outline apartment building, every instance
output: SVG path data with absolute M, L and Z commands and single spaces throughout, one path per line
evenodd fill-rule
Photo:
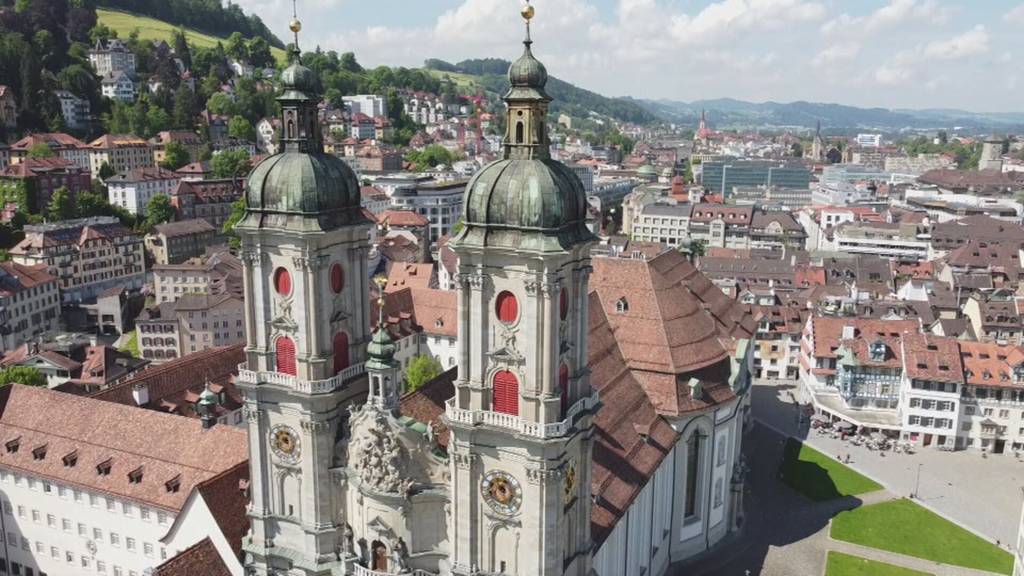
M 647 242 L 658 242 L 671 246 L 689 245 L 689 222 L 694 206 L 689 204 L 652 203 L 641 206 L 639 212 L 632 220 L 631 235 L 632 240 Z
M 0 198 L 14 199 L 20 191 L 25 191 L 28 211 L 34 214 L 41 214 L 49 204 L 55 191 L 60 188 L 65 188 L 73 199 L 81 191 L 91 191 L 91 178 L 88 170 L 80 167 L 68 160 L 60 157 L 27 158 L 16 164 L 8 166 L 0 171 Z
M 193 219 L 166 223 L 155 226 L 154 231 L 146 236 L 145 243 L 147 251 L 157 265 L 179 264 L 196 257 L 202 256 L 208 248 L 216 243 L 218 230 L 203 219 Z
M 401 187 L 394 190 L 390 195 L 392 205 L 398 209 L 411 209 L 426 217 L 429 221 L 429 241 L 434 242 L 442 236 L 449 235 L 452 228 L 462 215 L 462 198 L 468 180 L 455 180 L 451 181 L 431 181 L 419 183 L 411 187 Z
M 165 195 L 169 196 L 181 180 L 181 176 L 173 171 L 154 166 L 136 168 L 109 178 L 105 181 L 108 187 L 108 197 L 111 205 L 118 206 L 138 216 L 145 216 L 147 207 L 150 200 L 157 195 Z
M 136 57 L 120 39 L 112 38 L 103 43 L 99 39 L 87 55 L 98 76 L 102 76 L 115 71 L 121 71 L 134 76 L 136 69 Z
M 104 97 L 123 102 L 133 102 L 138 94 L 138 90 L 135 82 L 131 76 L 125 72 L 121 71 L 112 71 L 103 75 L 101 79 L 101 93 Z
M 145 272 L 143 240 L 112 217 L 95 217 L 44 224 L 24 226 L 25 238 L 10 251 L 13 261 L 27 266 L 44 265 L 50 273 L 58 278 L 62 303 L 80 303 L 94 298 L 107 289 L 116 287 L 141 288 L 145 281 Z
M 117 173 L 124 173 L 135 169 L 154 166 L 154 158 L 152 149 L 147 140 L 131 135 L 117 135 L 107 134 L 96 139 L 88 144 L 89 158 L 89 167 L 93 178 L 98 178 L 102 166 L 106 164 Z
M 194 258 L 180 264 L 160 265 L 153 266 L 154 289 L 157 304 L 174 301 L 185 294 L 203 294 L 218 295 L 228 293 L 241 296 L 243 292 L 242 262 L 227 250 L 223 249 Z
M 210 295 L 206 294 L 185 294 L 174 301 L 161 304 L 143 314 L 137 322 L 139 345 L 143 357 L 157 363 L 216 347 L 233 345 L 245 341 L 243 299 L 233 294 Z
M 862 223 L 848 222 L 836 227 L 833 232 L 833 243 L 836 251 L 853 254 L 869 254 L 902 261 L 920 261 L 928 259 L 930 240 L 926 230 L 922 226 L 912 223 L 904 223 L 866 222 Z
M 58 325 L 60 313 L 60 297 L 58 289 L 58 279 L 48 272 L 45 264 L 27 265 L 12 262 L 0 262 L 0 354 L 12 350 L 33 339 L 41 333 L 55 329 Z
M 0 566 L 5 573 L 23 575 L 97 574 L 111 576 L 140 576 L 207 537 L 233 576 L 243 576 L 238 554 L 247 525 L 244 512 L 249 499 L 242 489 L 248 477 L 248 436 L 236 427 L 216 426 L 208 430 L 197 420 L 33 387 L 13 385 L 0 389 L 0 431 L 4 444 L 4 457 L 0 465 L 4 535 Z
M 455 366 L 457 329 L 457 296 L 456 292 L 426 288 L 407 288 L 385 292 L 384 299 L 385 322 L 396 346 L 395 360 L 402 365 L 404 379 L 404 370 L 416 356 L 426 354 L 436 359 L 445 370 Z M 378 303 L 373 302 L 372 318 L 376 318 Z
M 204 219 L 219 231 L 230 215 L 233 203 L 243 196 L 243 181 L 234 179 L 189 180 L 184 178 L 171 192 L 171 203 L 177 211 L 176 220 Z
M 10 145 L 10 165 L 18 164 L 27 158 L 31 149 L 40 144 L 49 147 L 57 157 L 67 160 L 77 167 L 86 169 L 90 168 L 89 148 L 85 143 L 65 133 L 31 133 Z
M 166 160 L 166 148 L 168 144 L 173 143 L 182 145 L 188 153 L 190 162 L 194 162 L 199 160 L 206 142 L 202 136 L 190 131 L 161 131 L 149 141 L 153 152 L 154 162 L 158 165 Z

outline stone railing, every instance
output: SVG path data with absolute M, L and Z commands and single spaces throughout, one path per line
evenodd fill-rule
M 518 416 L 499 412 L 483 410 L 469 410 L 457 408 L 454 404 L 454 398 L 447 401 L 445 413 L 447 419 L 451 422 L 469 425 L 483 425 L 515 431 L 522 434 L 538 438 L 555 438 L 563 436 L 571 430 L 575 417 L 585 410 L 592 410 L 600 402 L 598 393 L 595 389 L 591 396 L 582 398 L 572 405 L 561 422 L 547 424 L 534 422 Z
M 352 564 L 353 569 L 352 574 L 354 576 L 395 576 L 394 573 L 373 570 L 358 564 Z M 425 570 L 419 569 L 415 569 L 417 570 L 407 571 L 400 574 L 415 576 L 436 576 L 435 574 Z
M 296 391 L 311 394 L 322 394 L 332 392 L 340 388 L 348 381 L 360 376 L 366 372 L 365 363 L 361 363 L 350 366 L 329 379 L 309 381 L 299 379 L 295 376 L 276 372 L 260 372 L 248 370 L 243 362 L 239 367 L 238 379 L 246 382 L 271 384 L 286 387 Z

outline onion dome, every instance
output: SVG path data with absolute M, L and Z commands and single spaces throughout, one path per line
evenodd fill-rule
M 372 337 L 370 342 L 367 346 L 367 369 L 375 369 L 382 370 L 387 369 L 393 366 L 396 347 L 385 326 L 379 325 Z
M 304 97 L 308 98 L 317 93 L 318 89 L 318 84 L 316 74 L 308 68 L 302 65 L 297 48 L 293 46 L 290 54 L 291 64 L 281 72 L 280 78 L 283 90 L 283 96 L 293 92 L 297 92 L 292 97 Z

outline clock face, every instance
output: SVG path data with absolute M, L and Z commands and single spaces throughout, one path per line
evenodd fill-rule
M 272 428 L 270 434 L 270 444 L 273 452 L 280 460 L 290 463 L 296 463 L 300 460 L 301 452 L 299 438 L 295 431 L 291 427 L 284 425 L 277 425 Z
M 481 482 L 481 491 L 484 499 L 493 510 L 503 515 L 512 515 L 518 512 L 522 502 L 522 492 L 518 481 L 505 471 L 491 471 L 484 476 Z

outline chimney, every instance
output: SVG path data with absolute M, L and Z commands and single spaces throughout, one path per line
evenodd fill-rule
M 851 325 L 844 325 L 842 332 L 842 340 L 851 340 L 855 339 L 856 335 L 856 330 L 855 326 Z
M 133 385 L 132 394 L 133 399 L 138 406 L 142 406 L 149 403 L 149 396 L 148 385 L 144 383 Z

